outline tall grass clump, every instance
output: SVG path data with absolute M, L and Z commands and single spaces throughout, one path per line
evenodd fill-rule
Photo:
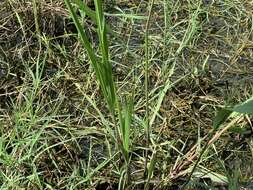
M 97 56 L 94 49 L 89 41 L 84 28 L 79 21 L 78 17 L 70 1 L 71 0 L 65 0 L 65 4 L 66 4 L 77 29 L 82 43 L 87 52 L 89 58 L 96 75 L 97 80 L 101 89 L 105 100 L 106 100 L 108 108 L 112 116 L 112 120 L 117 129 L 116 134 L 115 142 L 120 149 L 125 160 L 126 166 L 129 165 L 130 139 L 130 127 L 131 125 L 134 107 L 133 102 L 133 98 L 128 99 L 123 105 L 119 100 L 116 88 L 116 84 L 113 77 L 112 68 L 112 64 L 110 60 L 108 44 L 107 35 L 108 26 L 106 26 L 101 0 L 94 0 L 95 6 L 95 13 L 91 10 L 83 3 L 79 0 L 74 1 L 78 7 L 97 24 L 97 33 L 99 41 L 99 47 L 101 58 Z M 128 174 L 127 170 L 127 166 L 124 173 Z
M 105 99 L 109 108 L 110 111 L 114 116 L 115 112 L 116 104 L 116 100 L 115 83 L 113 79 L 112 70 L 112 66 L 109 60 L 108 42 L 107 41 L 105 24 L 104 17 L 102 9 L 102 6 L 100 1 L 95 1 L 96 9 L 96 18 L 98 29 L 98 35 L 99 39 L 100 51 L 102 55 L 102 59 L 99 59 L 90 43 L 83 27 L 80 23 L 78 19 L 78 17 L 74 9 L 69 0 L 65 0 L 65 2 L 70 12 L 79 34 L 81 41 L 87 52 L 90 60 L 103 93 Z

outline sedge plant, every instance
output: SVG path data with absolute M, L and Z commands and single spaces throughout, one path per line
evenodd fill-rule
M 81 24 L 72 4 L 70 0 L 65 0 L 65 4 L 70 12 L 71 16 L 78 31 L 82 45 L 86 50 L 100 87 L 104 98 L 107 103 L 107 106 L 112 116 L 113 123 L 116 127 L 116 135 L 115 142 L 119 147 L 121 151 L 125 161 L 126 165 L 126 174 L 128 179 L 128 166 L 130 159 L 129 152 L 130 154 L 130 128 L 132 121 L 133 112 L 134 108 L 133 103 L 133 96 L 129 99 L 123 104 L 119 101 L 119 97 L 117 93 L 116 85 L 115 81 L 113 77 L 112 68 L 112 64 L 110 60 L 107 36 L 108 27 L 105 22 L 105 19 L 101 0 L 94 0 L 95 6 L 95 12 L 90 11 L 83 2 L 79 0 L 75 0 L 75 4 L 88 16 L 97 24 L 97 33 L 99 41 L 99 53 L 101 54 L 101 58 L 97 55 L 92 45 L 87 36 L 84 28 Z

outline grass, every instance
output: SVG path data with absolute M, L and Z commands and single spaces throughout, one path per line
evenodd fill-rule
M 252 32 L 253 26 L 251 10 L 253 6 L 252 2 L 224 1 L 220 2 L 212 1 L 116 1 L 112 3 L 98 0 L 84 2 L 80 0 L 50 1 L 8 1 L 0 2 L 0 169 L 0 189 L 164 189 L 252 189 L 252 183 L 252 107 Z

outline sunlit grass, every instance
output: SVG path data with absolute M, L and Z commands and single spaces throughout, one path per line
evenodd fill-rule
M 129 160 L 130 144 L 130 129 L 132 121 L 133 115 L 134 106 L 133 101 L 134 96 L 129 100 L 122 105 L 119 101 L 120 97 L 116 93 L 117 93 L 115 79 L 114 81 L 112 70 L 112 64 L 110 60 L 109 50 L 109 46 L 107 38 L 107 30 L 102 6 L 102 2 L 99 0 L 94 1 L 95 5 L 95 15 L 91 14 L 80 2 L 78 3 L 84 12 L 92 18 L 96 17 L 97 30 L 97 34 L 99 39 L 99 47 L 102 58 L 101 59 L 96 55 L 95 48 L 93 48 L 86 35 L 84 29 L 80 23 L 78 17 L 73 8 L 70 1 L 64 0 L 71 14 L 79 33 L 82 42 L 84 46 L 87 51 L 93 67 L 95 71 L 97 79 L 99 83 L 111 114 L 114 124 L 118 131 L 115 131 L 117 139 L 115 143 L 119 146 L 125 159 L 126 164 L 129 164 Z M 126 171 L 126 175 L 128 175 L 128 171 Z

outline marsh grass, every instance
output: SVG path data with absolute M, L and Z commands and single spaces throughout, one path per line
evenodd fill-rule
M 98 58 L 95 53 L 89 41 L 84 29 L 80 23 L 76 14 L 69 0 L 65 1 L 65 2 L 68 8 L 69 9 L 78 31 L 80 35 L 81 40 L 85 48 L 86 49 L 96 74 L 96 76 L 101 86 L 104 97 L 107 102 L 109 109 L 114 116 L 114 112 L 115 114 L 116 101 L 115 84 L 113 79 L 111 62 L 109 60 L 108 44 L 106 35 L 107 35 L 105 27 L 105 23 L 101 5 L 101 2 L 96 2 L 96 19 L 98 26 L 98 32 L 100 48 L 102 56 L 102 60 L 98 60 Z
M 95 49 L 97 48 L 92 48 L 84 29 L 80 23 L 78 17 L 73 8 L 70 1 L 64 0 L 72 16 L 72 18 L 76 26 L 83 45 L 88 53 L 92 65 L 96 74 L 97 79 L 102 90 L 104 98 L 107 102 L 108 108 L 111 114 L 114 125 L 117 129 L 114 133 L 116 132 L 116 137 L 115 142 L 121 150 L 127 166 L 126 165 L 125 177 L 129 179 L 128 165 L 130 161 L 130 156 L 129 158 L 131 140 L 130 137 L 130 128 L 132 124 L 133 113 L 134 107 L 134 95 L 128 100 L 126 97 L 126 101 L 122 106 L 119 100 L 120 98 L 117 94 L 116 84 L 113 77 L 112 68 L 112 64 L 109 58 L 109 50 L 107 36 L 107 29 L 103 10 L 102 6 L 102 2 L 99 0 L 94 1 L 95 5 L 95 15 L 93 14 L 79 1 L 78 4 L 83 11 L 94 20 L 95 19 L 97 26 L 97 33 L 99 40 L 99 47 L 102 58 L 100 59 L 96 54 Z M 122 189 L 126 188 L 125 187 L 125 181 L 122 186 L 118 186 Z

